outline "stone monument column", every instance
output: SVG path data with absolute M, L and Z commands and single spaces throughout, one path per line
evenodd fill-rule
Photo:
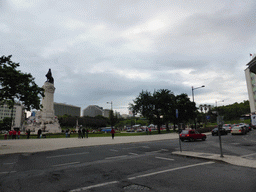
M 54 95 L 55 89 L 54 84 L 54 80 L 51 73 L 51 69 L 50 68 L 47 74 L 46 73 L 47 80 L 42 87 L 44 90 L 44 95 L 45 95 L 42 100 L 42 107 L 43 105 L 42 111 L 38 111 L 36 114 L 36 123 L 29 126 L 26 128 L 32 130 L 37 133 L 37 132 L 40 128 L 43 132 L 57 133 L 59 133 L 62 131 L 59 123 L 54 111 Z
M 55 89 L 54 84 L 53 84 L 49 82 L 45 82 L 43 86 L 45 93 L 44 91 L 45 96 L 42 100 L 43 109 L 42 110 L 42 118 L 47 121 L 49 122 L 53 120 L 53 117 L 55 117 L 53 102 L 54 104 L 54 95 Z

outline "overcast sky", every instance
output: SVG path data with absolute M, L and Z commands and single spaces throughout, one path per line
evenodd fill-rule
M 13 55 L 12 61 L 20 63 L 19 71 L 31 73 L 38 85 L 43 87 L 49 67 L 51 68 L 56 89 L 54 97 L 54 102 L 65 103 L 81 107 L 81 111 L 89 105 L 98 105 L 104 108 L 111 108 L 107 102 L 113 101 L 113 109 L 122 113 L 128 113 L 128 106 L 139 94 L 143 90 L 152 91 L 162 89 L 170 89 L 175 95 L 186 93 L 192 99 L 192 86 L 197 87 L 205 85 L 205 88 L 194 90 L 196 105 L 205 104 L 215 105 L 216 101 L 225 101 L 217 105 L 227 105 L 236 102 L 242 102 L 248 99 L 244 70 L 250 59 L 250 53 L 254 54 L 256 50 L 255 44 L 256 38 L 256 0 L 199 0 L 195 1 L 185 0 L 48 0 L 0 0 L 0 55 Z

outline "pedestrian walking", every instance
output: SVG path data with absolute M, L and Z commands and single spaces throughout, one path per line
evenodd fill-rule
M 82 130 L 82 138 L 85 138 L 85 133 L 86 131 L 84 127 Z
M 8 139 L 12 139 L 12 134 L 13 134 L 12 130 L 9 131 L 9 135 Z
M 149 128 L 149 133 L 151 136 L 151 128 Z
M 27 133 L 27 139 L 29 139 L 30 135 L 30 129 L 28 129 L 26 133 Z
M 42 130 L 40 128 L 38 131 L 38 137 L 39 139 L 42 132 Z
M 13 130 L 13 139 L 16 139 L 16 132 L 17 134 L 16 130 Z
M 18 139 L 20 139 L 20 129 L 17 133 L 18 135 Z
M 81 130 L 82 129 L 79 129 L 78 132 L 78 138 L 81 138 L 81 133 L 82 135 Z
M 115 130 L 112 128 L 111 133 L 112 135 L 112 139 L 114 139 Z
M 66 132 L 66 139 L 68 137 L 69 129 L 66 129 L 65 134 Z
M 88 135 L 89 131 L 90 130 L 86 129 L 86 138 L 88 138 Z

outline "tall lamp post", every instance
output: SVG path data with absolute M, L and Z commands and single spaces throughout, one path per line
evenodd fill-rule
M 216 101 L 216 110 L 217 116 L 218 130 L 219 141 L 220 147 L 220 155 L 221 153 L 220 157 L 225 157 L 223 156 L 222 145 L 221 139 L 220 128 L 222 127 L 222 123 L 223 119 L 219 116 L 218 108 L 217 105 L 218 101 Z M 220 101 L 218 102 L 224 102 L 224 100 Z
M 194 103 L 194 90 L 205 87 L 205 85 L 202 85 L 202 86 L 194 88 L 192 85 L 192 97 Z M 196 130 L 196 118 L 194 118 L 195 128 Z
M 111 128 L 113 128 L 113 114 L 114 116 L 113 111 L 113 106 L 112 108 L 113 103 L 112 100 L 111 102 L 107 102 L 107 104 L 111 104 L 111 111 L 112 115 L 110 119 L 111 124 Z

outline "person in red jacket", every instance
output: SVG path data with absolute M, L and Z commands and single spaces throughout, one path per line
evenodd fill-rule
M 13 139 L 16 139 L 16 132 L 17 134 L 16 130 L 13 130 Z
M 9 139 L 13 139 L 12 138 L 13 131 L 11 129 L 9 132 Z
M 20 139 L 20 129 L 18 132 L 18 139 Z
M 114 139 L 115 130 L 112 128 L 111 133 L 112 135 L 112 139 Z

